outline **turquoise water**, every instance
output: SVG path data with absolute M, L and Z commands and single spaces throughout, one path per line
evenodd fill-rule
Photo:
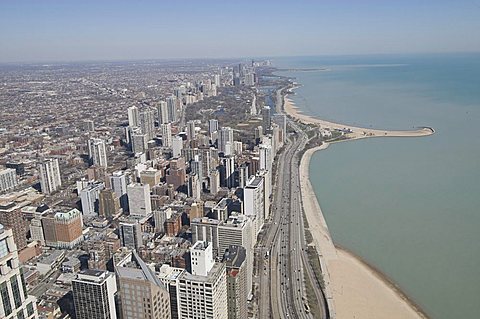
M 275 60 L 276 66 L 294 68 L 309 68 L 326 67 L 328 71 L 281 72 L 294 78 L 304 86 L 298 89 L 294 101 L 305 113 L 339 122 L 385 129 L 407 129 L 423 125 L 435 127 L 436 135 L 418 138 L 381 138 L 335 144 L 325 151 L 317 152 L 312 158 L 310 170 L 311 179 L 334 240 L 365 259 L 390 277 L 434 319 L 480 318 L 480 132 L 480 54 L 447 55 L 283 58 Z

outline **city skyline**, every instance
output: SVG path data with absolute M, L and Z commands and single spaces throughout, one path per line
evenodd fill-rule
M 123 1 L 81 2 L 31 1 L 0 3 L 0 42 L 9 44 L 0 48 L 0 63 L 25 62 L 47 62 L 205 58 L 218 58 L 327 55 L 412 53 L 480 52 L 480 42 L 471 31 L 480 29 L 480 23 L 477 18 L 480 11 L 480 2 L 472 0 L 458 1 L 454 3 L 446 1 L 404 1 L 400 3 L 368 0 L 361 3 L 351 1 L 323 1 L 318 3 L 306 2 L 299 4 L 283 1 L 227 3 L 218 1 L 207 1 L 200 4 L 188 2 L 181 6 L 177 3 L 145 1 L 138 5 Z

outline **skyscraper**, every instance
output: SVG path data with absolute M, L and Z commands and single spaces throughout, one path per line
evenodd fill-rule
M 107 158 L 105 142 L 104 140 L 97 138 L 92 138 L 88 140 L 89 159 L 91 164 L 94 165 L 103 167 L 107 167 Z
M 264 132 L 270 130 L 271 122 L 271 108 L 268 106 L 264 106 L 262 109 L 262 125 Z
M 115 171 L 110 178 L 110 183 L 111 187 L 120 201 L 120 205 L 125 213 L 128 211 L 127 185 L 127 183 L 126 174 L 122 171 Z
M 176 122 L 177 120 L 177 108 L 176 106 L 177 102 L 177 98 L 174 96 L 170 96 L 169 98 L 168 96 L 166 100 L 168 112 L 168 122 Z
M 115 305 L 115 295 L 117 291 L 117 285 L 114 273 L 106 271 L 87 269 L 81 271 L 77 274 L 77 278 L 72 281 L 72 287 L 76 318 L 79 319 L 116 319 L 117 315 Z
M 15 169 L 9 168 L 5 168 L 7 169 L 1 169 L 0 172 L 0 193 L 4 191 L 7 191 L 13 189 L 14 187 L 18 185 L 18 181 Z
M 196 134 L 195 129 L 195 122 L 193 121 L 188 121 L 187 124 L 187 139 L 190 141 L 194 139 L 195 139 Z
M 104 189 L 100 191 L 99 198 L 99 215 L 105 217 L 110 217 L 116 214 L 120 211 L 120 202 L 114 191 L 111 189 Z
M 80 193 L 81 202 L 83 215 L 86 216 L 94 216 L 98 215 L 99 211 L 99 203 L 100 191 L 104 189 L 105 187 L 103 182 L 96 182 L 90 183 L 87 187 L 83 188 Z
M 7 229 L 0 223 L 0 294 L 1 298 L 0 305 L 0 318 L 7 319 L 16 319 L 21 318 L 30 319 L 34 319 L 38 318 L 36 306 L 36 301 L 35 297 L 28 295 L 25 280 L 22 273 L 18 257 L 17 248 L 13 237 L 13 233 L 11 229 Z
M 134 250 L 131 256 L 131 260 L 128 260 L 128 265 L 117 265 L 116 269 L 119 285 L 119 293 L 121 302 L 121 306 L 123 318 L 134 319 L 171 319 L 170 308 L 170 301 L 169 294 L 165 286 L 155 274 L 138 255 Z
M 47 159 L 40 163 L 38 167 L 39 167 L 40 177 L 41 189 L 44 194 L 49 194 L 54 192 L 60 188 L 61 184 L 61 178 L 58 159 Z
M 252 178 L 244 189 L 244 209 L 245 215 L 254 217 L 256 221 L 255 225 L 255 234 L 259 234 L 258 233 L 263 225 L 265 214 L 264 188 L 263 177 L 256 176 Z
M 192 219 L 190 223 L 192 235 L 192 242 L 202 241 L 206 241 L 212 243 L 213 256 L 216 257 L 218 254 L 218 227 L 220 223 L 219 220 L 206 217 L 196 218 Z
M 222 127 L 219 135 L 218 142 L 218 148 L 219 152 L 224 153 L 225 153 L 226 149 L 226 144 L 229 143 L 233 146 L 233 129 L 229 127 Z
M 139 216 L 145 216 L 150 215 L 152 211 L 151 207 L 150 192 L 150 186 L 147 184 L 135 183 L 127 186 L 127 192 L 128 196 L 129 208 L 130 215 Z
M 12 230 L 17 250 L 21 250 L 27 246 L 26 231 L 26 227 L 21 210 L 20 206 L 17 206 L 14 202 L 9 202 L 0 204 L 0 224 L 3 224 L 6 228 L 10 228 Z
M 172 141 L 172 152 L 173 157 L 179 157 L 183 148 L 183 141 L 182 137 L 178 136 L 175 136 Z
M 165 123 L 167 124 L 161 124 L 161 128 L 162 140 L 163 146 L 168 147 L 172 147 L 172 139 L 171 124 L 169 123 Z
M 131 249 L 138 249 L 143 246 L 141 227 L 138 222 L 120 222 L 119 226 L 120 240 L 122 246 Z
M 155 136 L 155 124 L 154 126 L 155 119 L 155 113 L 154 109 L 150 108 L 146 108 L 139 112 L 139 126 L 142 132 L 142 133 L 146 135 L 146 140 L 148 141 L 154 138 Z
M 228 319 L 227 299 L 226 272 L 224 263 L 214 263 L 211 243 L 202 241 L 197 241 L 191 249 L 191 273 L 186 272 L 180 275 L 178 287 L 179 315 L 180 319 L 189 318 L 224 319 Z
M 169 122 L 167 102 L 163 101 L 160 101 L 157 107 L 158 119 L 158 123 L 161 124 L 165 124 Z
M 247 302 L 249 293 L 248 283 L 247 262 L 247 253 L 245 247 L 234 245 L 230 245 L 224 255 L 223 261 L 226 265 L 227 285 L 228 315 L 228 319 L 240 319 L 247 318 L 248 316 Z
M 77 244 L 81 243 L 84 239 L 82 231 L 83 221 L 82 215 L 80 211 L 76 209 L 72 209 L 67 212 L 59 212 L 55 213 L 54 218 L 54 225 L 56 242 L 54 247 L 64 249 L 73 249 Z
M 235 186 L 235 157 L 231 155 L 228 156 L 222 159 L 222 162 L 225 169 L 225 176 L 224 183 L 223 185 L 228 188 L 231 188 Z
M 248 295 L 252 290 L 253 268 L 253 258 L 254 244 L 253 239 L 255 235 L 251 219 L 244 215 L 237 212 L 233 212 L 226 221 L 219 224 L 218 231 L 219 255 L 222 257 L 231 245 L 236 246 L 242 246 L 245 251 L 245 264 L 244 266 L 246 274 L 246 283 L 245 290 Z
M 139 126 L 139 111 L 137 107 L 135 106 L 133 106 L 128 108 L 128 122 L 130 127 L 135 127 Z

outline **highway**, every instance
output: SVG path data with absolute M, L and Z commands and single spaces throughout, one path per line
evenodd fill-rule
M 265 224 L 256 249 L 255 260 L 258 288 L 258 318 L 312 318 L 307 303 L 305 283 L 305 272 L 312 285 L 322 312 L 321 318 L 328 318 L 322 292 L 316 281 L 313 271 L 309 263 L 305 248 L 306 247 L 302 212 L 299 173 L 299 152 L 303 150 L 308 139 L 305 133 L 292 121 L 287 122 L 295 132 L 288 140 L 284 150 L 278 155 L 277 164 L 277 173 L 274 180 L 274 194 L 271 219 Z M 268 250 L 269 256 L 265 257 Z

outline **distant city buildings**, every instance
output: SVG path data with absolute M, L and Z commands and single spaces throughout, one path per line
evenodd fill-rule
M 153 62 L 147 67 L 140 63 L 126 70 L 119 66 L 114 75 L 108 68 L 86 68 L 73 77 L 68 69 L 55 81 L 21 84 L 44 96 L 56 91 L 54 98 L 30 100 L 30 95 L 21 95 L 26 107 L 41 103 L 42 113 L 32 110 L 32 119 L 21 124 L 18 129 L 7 123 L 8 130 L 0 133 L 0 147 L 6 168 L 0 168 L 0 226 L 0 318 L 60 318 L 213 318 L 248 318 L 247 299 L 253 292 L 254 248 L 259 231 L 268 215 L 271 191 L 273 158 L 286 138 L 286 117 L 265 111 L 263 107 L 266 93 L 255 88 L 257 78 L 253 64 L 223 65 L 219 66 L 201 65 L 192 72 L 183 67 L 161 65 L 156 68 Z M 7 271 L 18 275 L 19 291 L 12 280 L 3 278 Z M 13 251 L 17 254 L 16 260 L 1 256 Z M 30 187 L 40 180 L 41 193 Z M 120 74 L 123 78 L 120 85 L 112 85 Z M 245 121 L 239 125 L 237 116 L 240 112 Z M 25 293 L 31 288 L 38 300 Z M 61 105 L 72 105 L 66 113 Z M 13 237 L 16 247 L 9 247 Z M 2 246 L 4 236 L 7 247 Z

